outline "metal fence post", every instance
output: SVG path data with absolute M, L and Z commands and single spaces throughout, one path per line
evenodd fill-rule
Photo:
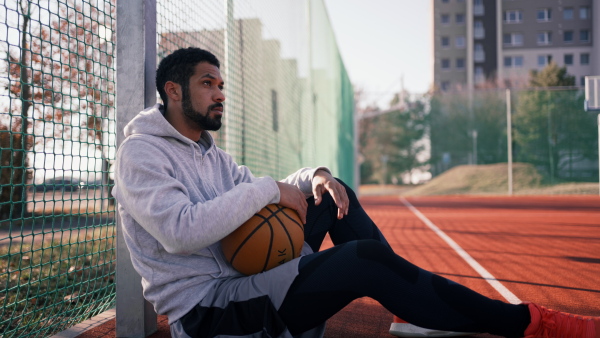
M 123 130 L 126 124 L 140 111 L 156 102 L 155 76 L 157 55 L 156 36 L 156 0 L 132 0 L 128 1 L 117 1 L 117 148 L 124 139 Z M 120 215 L 117 215 L 117 236 L 116 333 L 116 337 L 146 337 L 157 330 L 157 316 L 151 304 L 144 299 L 142 293 L 141 278 L 133 268 L 128 249 L 125 244 L 123 234 L 121 230 L 122 225 Z

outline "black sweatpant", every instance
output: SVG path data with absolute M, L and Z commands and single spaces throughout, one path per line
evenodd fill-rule
M 291 333 L 295 335 L 308 330 L 324 322 L 352 301 L 361 297 L 370 297 L 376 300 L 392 313 L 413 324 L 432 329 L 468 332 L 483 332 L 510 337 L 522 337 L 530 321 L 529 309 L 524 305 L 515 305 L 488 298 L 452 281 L 419 268 L 395 254 L 377 227 L 362 208 L 354 192 L 346 186 L 350 202 L 349 213 L 341 220 L 337 220 L 337 208 L 330 195 L 325 194 L 319 207 L 314 205 L 314 199 L 310 197 L 305 232 L 305 240 L 316 253 L 301 258 L 298 275 L 289 290 L 279 312 Z M 327 250 L 317 252 L 328 232 L 335 246 Z

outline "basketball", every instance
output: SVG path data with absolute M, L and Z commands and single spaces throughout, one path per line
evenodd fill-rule
M 299 256 L 301 252 L 304 240 L 304 226 L 295 210 L 275 204 L 270 204 L 257 213 L 221 241 L 222 250 L 226 258 L 236 270 L 246 275 L 250 275 L 266 271 L 285 263 Z

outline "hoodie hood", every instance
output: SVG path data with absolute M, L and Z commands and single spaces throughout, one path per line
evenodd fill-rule
M 124 134 L 126 138 L 135 135 L 147 135 L 171 138 L 175 139 L 186 144 L 192 144 L 196 142 L 184 136 L 169 123 L 164 116 L 164 106 L 158 103 L 153 106 L 142 111 L 129 122 L 124 129 Z M 212 137 L 208 132 L 204 131 L 201 137 L 212 147 L 214 143 Z

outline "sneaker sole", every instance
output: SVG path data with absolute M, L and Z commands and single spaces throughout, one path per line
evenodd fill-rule
M 449 337 L 464 336 L 473 335 L 477 333 L 464 332 L 442 331 L 423 328 L 409 323 L 392 323 L 389 332 L 391 334 L 400 337 Z

